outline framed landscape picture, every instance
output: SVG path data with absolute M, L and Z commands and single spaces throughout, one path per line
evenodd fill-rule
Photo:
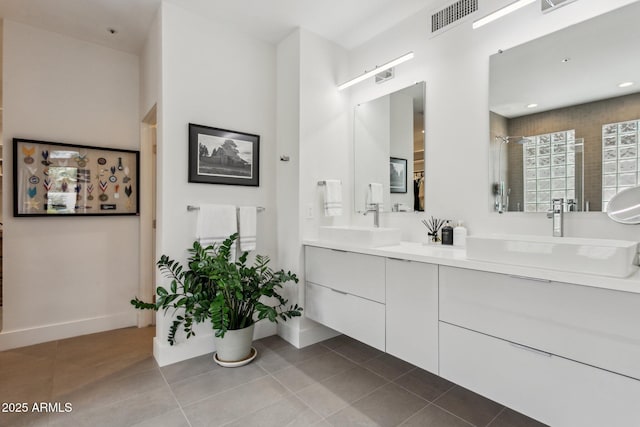
M 188 181 L 195 183 L 259 186 L 259 148 L 260 136 L 246 133 L 193 124 L 189 124 L 189 174 Z
M 13 138 L 13 185 L 14 217 L 44 217 L 115 215 L 139 215 L 139 155 L 138 151 Z
M 407 159 L 391 157 L 390 160 L 390 193 L 407 193 Z

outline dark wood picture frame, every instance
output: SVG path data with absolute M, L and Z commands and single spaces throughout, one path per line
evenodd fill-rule
M 123 215 L 139 215 L 139 172 L 140 166 L 139 151 L 119 149 L 17 138 L 13 138 L 13 216 L 18 217 L 114 216 Z
M 394 157 L 390 157 L 390 193 L 407 193 L 407 159 L 398 158 Z
M 259 163 L 260 135 L 228 130 L 189 123 L 189 163 L 188 182 L 231 185 L 259 186 Z

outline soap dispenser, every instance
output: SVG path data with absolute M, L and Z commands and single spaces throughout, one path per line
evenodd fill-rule
M 466 242 L 467 230 L 463 225 L 463 221 L 458 221 L 457 225 L 453 230 L 453 241 L 454 246 L 464 247 L 466 246 Z
M 451 226 L 449 221 L 447 221 L 445 225 L 442 229 L 441 231 L 442 241 L 442 245 L 453 245 L 454 242 L 453 227 Z

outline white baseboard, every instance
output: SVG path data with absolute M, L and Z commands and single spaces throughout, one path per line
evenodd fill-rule
M 199 333 L 185 341 L 172 346 L 168 343 L 166 337 L 154 337 L 154 343 L 153 354 L 159 366 L 164 366 L 206 354 L 216 351 L 213 341 L 214 332 L 204 334 Z M 254 333 L 254 340 L 260 339 L 268 336 L 275 335 L 277 331 L 275 324 L 267 321 L 256 322 Z
M 137 325 L 137 315 L 135 311 L 131 310 L 130 311 L 104 316 L 40 326 L 30 328 L 11 330 L 3 330 L 0 334 L 0 351 L 32 345 L 50 341 L 69 338 L 77 336 L 123 328 Z
M 278 323 L 278 335 L 296 347 L 301 348 L 320 342 L 333 337 L 340 335 L 340 332 L 334 330 L 306 318 L 305 324 L 301 330 L 299 323 L 295 324 L 293 322 L 289 323 Z

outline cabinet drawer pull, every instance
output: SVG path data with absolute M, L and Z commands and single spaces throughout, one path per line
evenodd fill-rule
M 553 355 L 552 354 L 523 345 L 518 344 L 510 342 L 509 343 L 510 345 L 516 348 L 534 353 L 543 356 L 547 357 L 551 357 Z
M 332 291 L 342 295 L 348 295 L 348 293 L 343 291 L 335 290 L 337 289 L 330 288 Z
M 344 253 L 346 253 L 349 251 L 345 250 L 335 249 L 331 248 L 330 250 L 332 251 Z
M 538 278 L 525 276 L 515 275 L 509 275 L 509 277 L 517 279 L 521 279 L 525 280 L 534 281 L 540 282 L 549 283 L 552 281 L 548 279 L 546 279 Z
M 404 262 L 413 262 L 410 260 L 398 258 L 388 257 L 389 260 L 392 260 Z

